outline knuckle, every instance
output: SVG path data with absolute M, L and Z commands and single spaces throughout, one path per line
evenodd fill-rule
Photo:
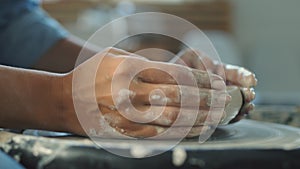
M 166 114 L 165 116 L 167 124 L 166 122 L 166 124 L 171 125 L 175 122 L 178 116 L 179 112 L 178 110 L 169 110 Z

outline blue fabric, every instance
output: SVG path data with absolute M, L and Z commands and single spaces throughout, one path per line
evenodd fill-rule
M 0 169 L 24 169 L 23 167 L 10 157 L 4 153 L 0 150 Z
M 57 22 L 49 17 L 39 6 L 40 1 L 36 0 L 0 0 L 0 64 L 26 68 L 30 67 L 51 47 L 59 40 L 66 37 L 68 35 L 67 31 L 60 26 Z

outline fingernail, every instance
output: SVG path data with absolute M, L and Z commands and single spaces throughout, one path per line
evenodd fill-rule
M 250 103 L 248 110 L 249 113 L 251 111 L 254 110 L 255 106 L 253 103 Z
M 212 83 L 212 88 L 215 89 L 225 89 L 226 85 L 224 81 L 222 80 L 214 80 Z
M 257 85 L 257 78 L 256 80 L 255 76 L 252 75 L 252 76 L 245 77 L 243 81 L 242 79 L 242 85 L 245 87 L 253 87 Z
M 256 95 L 256 94 L 253 88 L 250 89 L 251 93 L 251 101 L 255 99 Z

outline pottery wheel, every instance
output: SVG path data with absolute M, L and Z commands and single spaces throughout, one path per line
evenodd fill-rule
M 213 150 L 224 149 L 239 149 L 243 148 L 250 149 L 283 149 L 287 150 L 300 148 L 300 129 L 298 128 L 272 123 L 262 122 L 250 120 L 242 120 L 234 124 L 218 127 L 212 136 L 204 143 L 198 143 L 198 137 L 183 140 L 177 145 L 186 149 L 201 149 L 205 150 L 209 149 Z M 156 149 L 162 149 L 166 146 L 167 148 L 171 140 L 138 140 L 106 139 L 99 139 L 98 142 L 106 147 L 118 148 L 123 149 L 129 149 L 133 146 L 137 144 L 141 144 L 146 147 L 150 147 Z M 52 136 L 50 137 L 57 136 L 59 137 L 65 134 L 61 133 L 49 132 L 40 132 L 43 136 Z M 27 134 L 39 135 L 39 132 L 28 131 L 27 130 Z M 71 140 L 74 137 L 70 137 Z
M 300 129 L 298 128 L 272 123 L 261 122 L 250 120 L 243 120 L 239 122 L 231 125 L 219 127 L 208 141 L 199 146 L 198 146 L 193 143 L 197 140 L 188 140 L 184 141 L 181 145 L 187 148 L 210 149 L 224 149 L 241 148 L 264 149 L 276 149 L 274 148 L 283 149 L 293 149 L 300 148 Z
M 199 150 L 204 149 L 204 150 L 211 149 L 209 150 L 228 149 L 270 149 L 293 149 L 300 148 L 300 129 L 283 125 L 253 121 L 251 120 L 243 120 L 235 124 L 219 127 L 216 129 L 215 133 L 211 136 L 209 140 L 204 143 L 199 143 L 197 138 L 188 139 L 184 139 L 178 146 L 188 150 L 189 149 Z M 141 144 L 147 147 L 155 149 L 163 149 L 164 147 L 168 147 L 170 141 L 166 140 L 146 140 L 140 141 L 128 140 L 124 140 L 100 139 L 99 143 L 108 147 L 124 149 L 129 149 L 136 144 Z
M 42 168 L 52 169 L 63 168 L 72 168 L 76 169 L 87 168 L 120 168 L 124 169 L 143 168 L 148 169 L 159 168 L 174 169 L 179 167 L 186 168 L 221 169 L 230 169 L 250 168 L 263 169 L 267 168 L 282 169 L 282 168 L 289 169 L 300 168 L 300 129 L 292 127 L 271 123 L 267 123 L 249 120 L 243 120 L 235 124 L 219 127 L 207 142 L 200 144 L 198 142 L 198 138 L 186 139 L 179 143 L 175 149 L 170 149 L 170 140 L 143 140 L 139 141 L 133 140 L 103 139 L 100 140 L 101 145 L 105 145 L 106 148 L 116 149 L 131 153 L 137 147 L 140 152 L 136 151 L 138 154 L 150 150 L 153 154 L 156 151 L 167 150 L 160 154 L 147 158 L 138 159 L 122 157 L 109 152 L 98 147 L 89 139 L 82 137 L 73 136 L 67 133 L 60 133 L 30 130 L 26 131 L 25 134 L 15 134 L 3 131 L 0 131 L 0 149 L 18 161 L 27 168 L 37 169 Z M 36 136 L 29 136 L 30 134 Z

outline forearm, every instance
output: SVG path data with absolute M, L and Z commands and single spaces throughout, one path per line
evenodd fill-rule
M 75 65 L 83 62 L 91 57 L 96 54 L 99 49 L 91 45 L 85 45 L 84 53 L 84 57 L 81 56 L 80 60 L 76 61 L 84 45 L 85 41 L 82 40 L 74 36 L 69 36 L 68 38 L 62 39 L 59 41 L 53 46 L 34 64 L 32 68 L 39 70 L 46 70 L 44 71 L 63 73 L 68 72 L 74 69 Z
M 1 95 L 0 100 L 0 127 L 20 129 L 30 128 L 50 130 L 62 131 L 66 130 L 64 125 L 66 118 L 65 109 L 63 101 L 64 97 L 63 90 L 63 80 L 62 75 L 30 70 L 14 68 L 0 65 L 0 77 L 1 81 L 0 86 L 0 91 Z
M 59 41 L 53 46 L 34 64 L 32 68 L 39 70 L 44 70 L 46 71 L 63 73 L 73 70 L 75 66 L 87 60 L 93 56 L 98 52 L 104 50 L 92 44 L 85 44 L 85 41 L 75 36 L 72 35 L 67 38 L 63 39 Z M 161 52 L 161 50 L 150 50 L 151 52 L 142 50 L 142 52 L 135 53 L 142 56 L 150 60 L 157 61 L 161 61 L 165 62 L 170 60 L 172 57 L 171 55 Z M 81 51 L 84 51 L 84 54 L 81 55 L 80 58 L 78 57 Z M 116 55 L 124 54 L 116 52 Z M 84 46 L 84 50 L 82 50 L 83 48 Z

